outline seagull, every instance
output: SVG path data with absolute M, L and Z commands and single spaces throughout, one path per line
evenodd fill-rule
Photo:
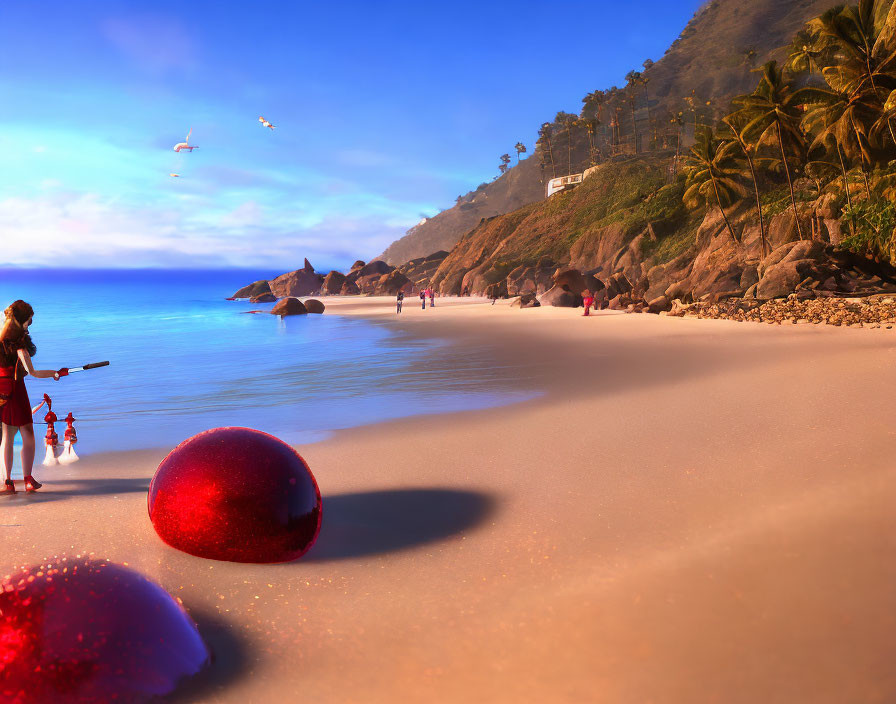
M 259 116 L 258 120 L 261 122 L 264 127 L 269 127 L 272 131 L 276 127 L 265 118 L 263 116 Z
M 199 147 L 193 145 L 189 145 L 189 139 L 192 133 L 192 127 L 188 133 L 184 142 L 176 144 L 173 148 L 174 151 L 179 153 L 183 150 L 188 150 L 192 152 L 192 150 Z

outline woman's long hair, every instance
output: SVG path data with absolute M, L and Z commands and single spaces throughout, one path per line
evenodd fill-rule
M 6 319 L 0 332 L 0 346 L 4 364 L 8 366 L 15 364 L 16 352 L 17 348 L 24 348 L 33 357 L 36 353 L 36 348 L 29 334 L 23 326 L 34 314 L 33 308 L 27 303 L 22 300 L 17 300 L 8 306 L 4 312 Z

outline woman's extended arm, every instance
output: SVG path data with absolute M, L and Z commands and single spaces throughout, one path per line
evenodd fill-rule
M 19 349 L 18 352 L 18 356 L 26 370 L 30 375 L 36 378 L 54 378 L 58 380 L 60 374 L 55 370 L 36 370 L 33 365 L 30 355 L 27 350 Z

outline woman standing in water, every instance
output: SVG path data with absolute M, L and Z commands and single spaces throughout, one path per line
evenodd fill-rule
M 17 492 L 11 477 L 13 458 L 13 441 L 17 432 L 21 433 L 22 441 L 21 459 L 26 491 L 35 491 L 42 485 L 33 478 L 32 473 L 35 451 L 35 440 L 32 421 L 32 412 L 24 380 L 26 373 L 36 378 L 59 378 L 68 374 L 67 367 L 57 371 L 33 369 L 32 357 L 37 351 L 28 331 L 33 317 L 33 307 L 21 300 L 17 300 L 4 311 L 6 319 L 0 331 L 0 405 L 0 425 L 2 429 L 2 440 L 0 444 L 5 472 L 5 484 L 0 493 L 11 494 Z

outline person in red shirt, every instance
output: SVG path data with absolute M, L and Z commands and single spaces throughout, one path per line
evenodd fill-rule
M 590 310 L 594 302 L 594 298 L 590 291 L 586 289 L 583 293 L 584 305 L 584 316 L 590 316 Z
M 21 459 L 26 491 L 35 491 L 42 486 L 32 476 L 35 447 L 35 440 L 32 421 L 32 411 L 24 380 L 26 373 L 36 378 L 59 378 L 68 374 L 68 369 L 52 370 L 36 370 L 31 359 L 37 351 L 28 331 L 34 312 L 31 306 L 22 300 L 17 300 L 4 311 L 6 319 L 0 332 L 0 405 L 0 426 L 2 430 L 2 441 L 0 445 L 5 473 L 5 484 L 0 493 L 11 494 L 17 492 L 11 477 L 13 458 L 13 443 L 17 431 L 22 437 Z

